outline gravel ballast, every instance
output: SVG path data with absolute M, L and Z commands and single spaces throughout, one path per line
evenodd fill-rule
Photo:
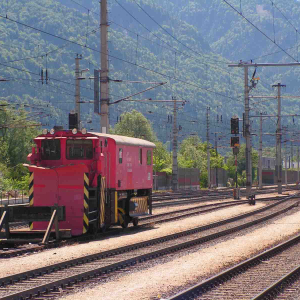
M 98 299 L 105 300 L 117 298 L 120 300 L 127 299 L 135 300 L 146 299 L 159 299 L 170 294 L 170 290 L 179 291 L 182 286 L 190 284 L 199 278 L 203 278 L 219 271 L 235 263 L 248 258 L 274 244 L 278 243 L 299 232 L 300 232 L 300 211 L 274 222 L 264 227 L 247 234 L 239 236 L 231 240 L 219 243 L 195 253 L 191 253 L 160 265 L 155 265 L 151 268 L 137 272 L 128 272 L 114 281 L 99 284 L 98 286 L 77 293 L 73 293 L 62 298 L 66 300 L 93 299 Z
M 140 231 L 132 232 L 124 231 L 124 234 L 110 237 L 102 240 L 92 241 L 88 243 L 79 244 L 53 249 L 45 250 L 39 253 L 29 254 L 25 256 L 6 259 L 0 261 L 0 277 L 4 277 L 10 275 L 57 263 L 91 254 L 92 254 L 140 242 L 190 229 L 224 219 L 260 208 L 266 205 L 266 203 L 258 203 L 254 206 L 250 206 L 247 204 L 228 208 L 202 215 L 195 216 L 173 222 L 156 225 Z

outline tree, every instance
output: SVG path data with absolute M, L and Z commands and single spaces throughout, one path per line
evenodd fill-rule
M 154 149 L 154 153 L 153 160 L 154 168 L 153 166 L 154 171 L 160 172 L 163 171 L 172 170 L 172 162 L 170 153 L 167 151 L 165 146 L 160 142 L 156 142 L 156 149 Z
M 237 156 L 237 168 L 238 176 L 243 177 L 243 173 L 246 169 L 246 158 L 245 153 L 246 145 L 242 144 L 240 148 L 239 152 Z M 226 166 L 228 171 L 231 178 L 235 178 L 235 158 L 232 152 L 227 154 L 229 158 L 228 158 Z M 258 161 L 258 152 L 252 148 L 252 153 L 251 151 L 252 159 L 252 167 L 257 167 Z M 243 182 L 242 178 L 240 182 Z
M 202 143 L 198 136 L 190 136 L 182 142 L 180 147 L 178 159 L 179 167 L 186 168 L 200 168 L 200 185 L 203 187 L 207 187 L 208 178 L 207 165 L 207 142 Z M 217 155 L 215 149 L 210 149 L 211 168 L 222 168 L 224 165 L 223 160 L 225 159 L 219 154 Z
M 10 178 L 16 180 L 21 180 L 27 173 L 27 169 L 21 165 L 26 162 L 27 155 L 31 152 L 32 140 L 38 133 L 36 127 L 36 123 L 28 120 L 28 113 L 23 109 L 16 110 L 12 109 L 8 103 L 4 102 L 0 102 L 0 149 L 1 153 L 0 160 L 0 170 L 3 178 Z
M 120 122 L 116 124 L 115 128 L 112 131 L 112 133 L 119 135 L 127 136 L 132 137 L 144 139 L 152 142 L 156 142 L 157 138 L 153 130 L 150 122 L 145 118 L 143 114 L 135 110 L 131 112 L 122 113 L 120 117 Z
M 153 152 L 153 157 L 154 171 L 158 171 L 157 172 L 170 169 L 172 163 L 170 155 L 165 146 L 160 142 L 157 139 L 150 122 L 145 118 L 143 114 L 135 110 L 131 111 L 133 112 L 128 112 L 121 114 L 121 121 L 110 131 L 114 134 L 145 139 L 150 141 L 156 144 L 156 148 Z

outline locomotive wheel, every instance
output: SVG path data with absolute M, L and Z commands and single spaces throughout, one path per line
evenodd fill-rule
M 129 223 L 128 217 L 126 215 L 122 214 L 121 217 L 122 215 L 123 222 L 121 224 L 122 228 L 127 228 Z
M 132 222 L 135 227 L 138 226 L 138 218 L 133 218 Z
M 106 232 L 106 228 L 107 230 L 106 225 L 103 225 L 100 229 L 101 233 L 102 233 Z

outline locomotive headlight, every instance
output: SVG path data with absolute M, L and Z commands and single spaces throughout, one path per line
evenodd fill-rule
M 75 128 L 73 128 L 72 131 L 73 134 L 77 134 L 77 129 Z
M 87 129 L 85 128 L 84 128 L 81 130 L 82 134 L 86 134 L 87 133 Z
M 42 132 L 42 134 L 46 135 L 48 132 L 48 130 L 47 129 L 43 129 Z
M 55 132 L 55 130 L 53 128 L 50 130 L 50 134 L 52 134 L 52 136 Z

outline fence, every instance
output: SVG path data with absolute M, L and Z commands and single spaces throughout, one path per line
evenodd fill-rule
M 276 184 L 277 182 L 277 176 L 275 170 L 263 170 L 262 173 L 262 183 L 265 184 Z M 298 179 L 297 172 L 298 171 L 288 170 L 287 173 L 287 183 L 296 183 Z M 285 177 L 286 179 L 285 172 L 287 171 L 283 170 L 282 171 L 282 184 L 286 184 Z
M 16 204 L 21 204 L 28 203 L 28 198 L 26 194 L 23 190 L 19 191 L 20 190 L 3 191 L 0 187 L 0 204 L 1 206 L 5 205 Z
M 196 168 L 179 168 L 178 171 L 178 188 L 181 189 L 185 189 L 196 190 L 200 189 L 200 170 Z M 153 189 L 156 190 L 170 190 L 172 187 L 172 175 L 168 175 L 167 173 L 163 172 L 156 172 L 153 177 L 154 182 L 153 183 Z

